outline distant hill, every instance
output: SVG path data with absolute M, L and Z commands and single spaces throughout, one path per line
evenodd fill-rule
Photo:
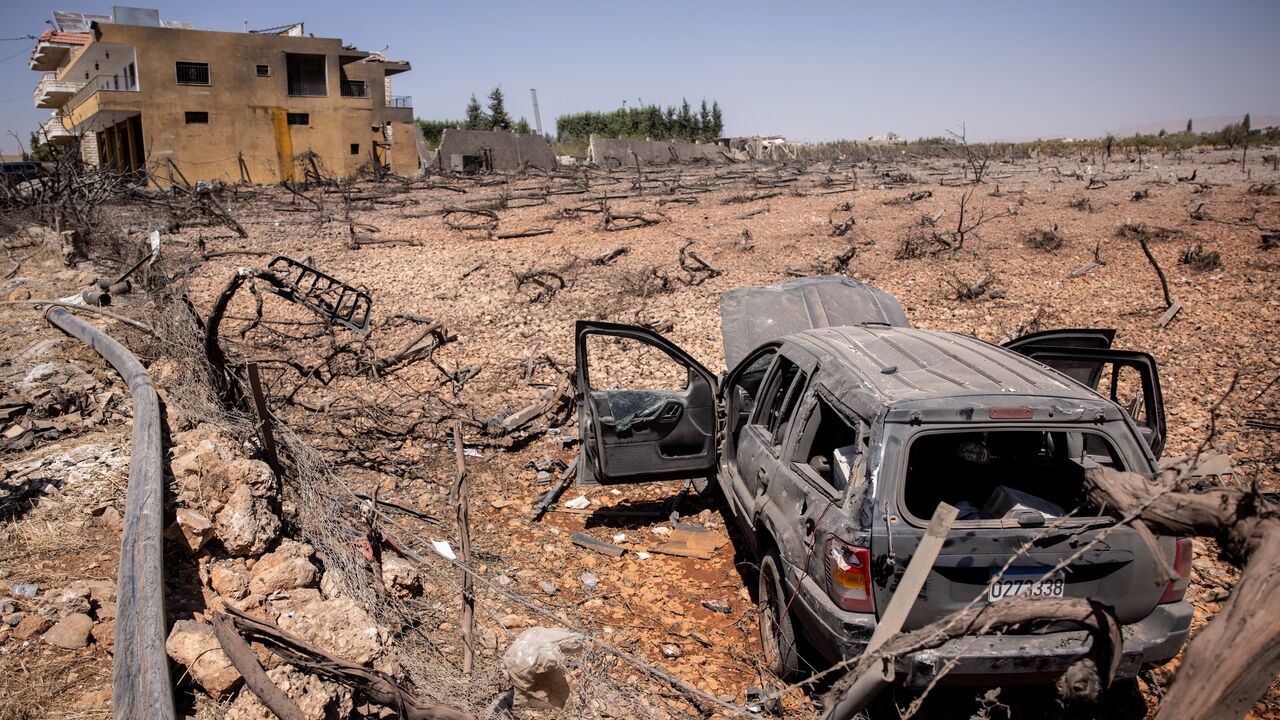
M 1170 120 L 1129 126 L 1113 129 L 1108 131 L 1117 136 L 1131 136 L 1135 134 L 1158 134 L 1161 129 L 1169 133 L 1180 132 L 1186 129 L 1186 118 L 1179 120 Z M 1228 124 L 1239 122 L 1244 115 L 1236 116 L 1220 116 L 1197 118 L 1192 118 L 1194 132 L 1215 132 Z M 1255 130 L 1270 126 L 1280 126 L 1280 115 L 1251 115 L 1251 125 Z

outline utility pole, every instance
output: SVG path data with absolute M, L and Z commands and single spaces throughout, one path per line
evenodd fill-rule
M 535 117 L 535 124 L 537 132 L 540 136 L 543 135 L 543 131 L 536 92 L 536 89 L 530 89 L 532 99 L 533 109 Z

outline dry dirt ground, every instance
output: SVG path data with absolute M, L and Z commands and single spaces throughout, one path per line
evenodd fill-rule
M 681 483 L 570 490 L 541 522 L 529 519 L 529 507 L 576 455 L 576 414 L 559 408 L 504 438 L 483 431 L 486 420 L 520 409 L 565 378 L 574 365 L 572 323 L 581 318 L 649 324 L 714 370 L 724 370 L 717 295 L 725 290 L 841 271 L 837 256 L 854 251 L 844 272 L 898 296 L 916 326 L 962 332 L 993 342 L 1053 326 L 1117 328 L 1116 347 L 1148 351 L 1158 359 L 1169 424 L 1167 458 L 1187 455 L 1203 444 L 1229 456 L 1237 472 L 1225 481 L 1280 489 L 1276 431 L 1247 426 L 1247 418 L 1275 418 L 1280 400 L 1280 247 L 1263 248 L 1261 228 L 1280 228 L 1279 173 L 1254 163 L 1246 176 L 1234 154 L 1215 153 L 1113 160 L 1106 168 L 1081 158 L 994 163 L 982 185 L 962 185 L 959 162 L 903 158 L 893 163 L 671 169 L 576 176 L 432 180 L 403 188 L 393 181 L 361 184 L 346 198 L 337 190 L 306 189 L 306 200 L 277 187 L 222 193 L 220 202 L 247 229 L 247 240 L 217 226 L 184 222 L 165 233 L 164 246 L 200 315 L 205 316 L 238 266 L 262 267 L 276 254 L 298 258 L 371 293 L 374 329 L 367 343 L 385 358 L 416 337 L 395 315 L 426 316 L 450 338 L 426 357 L 374 379 L 285 369 L 281 358 L 323 358 L 331 336 L 302 337 L 309 326 L 271 324 L 300 316 L 284 303 L 267 298 L 263 323 L 251 326 L 255 298 L 239 293 L 221 333 L 233 359 L 262 362 L 273 407 L 304 439 L 327 450 L 351 489 L 439 519 L 431 523 L 398 510 L 383 531 L 434 565 L 398 632 L 404 664 L 422 694 L 483 708 L 499 680 L 499 656 L 521 628 L 560 620 L 711 695 L 740 706 L 749 687 L 782 687 L 759 664 L 751 561 L 736 544 L 713 492 L 692 492 L 679 503 L 681 521 L 705 526 L 716 539 L 710 560 L 669 555 L 670 512 Z M 122 506 L 123 469 L 96 480 L 7 501 L 0 585 L 37 582 L 42 596 L 81 581 L 111 579 L 117 552 L 107 504 Z M 70 651 L 0 629 L 0 714 L 16 717 L 26 702 L 32 717 L 106 717 L 99 691 L 109 682 L 109 650 L 101 641 Z M 456 472 L 448 434 L 454 417 L 464 418 L 479 626 L 477 680 L 469 685 L 450 672 L 460 657 L 457 573 L 432 554 L 426 540 L 446 540 L 458 547 L 446 494 Z M 696 715 L 678 693 L 607 651 L 593 651 L 574 679 L 576 695 L 562 716 Z M 1140 717 L 1155 705 L 1177 662 L 1146 675 L 1099 708 L 1061 711 L 1042 689 L 1007 689 L 988 699 L 973 689 L 940 689 L 922 711 L 932 717 L 1046 715 Z M 69 296 L 97 274 L 87 266 L 63 271 L 51 254 L 26 259 L 3 289 L 26 288 L 36 298 Z M 1218 609 L 1237 574 L 1198 542 L 1192 589 L 1198 627 Z M 4 307 L 3 352 L 10 358 L 52 332 L 22 305 Z M 498 233 L 550 227 L 550 234 L 500 240 L 487 230 L 450 228 L 441 209 L 497 205 Z M 101 442 L 127 457 L 127 407 L 90 428 L 70 428 L 72 446 Z M 1165 308 L 1158 277 L 1126 225 L 1143 227 L 1181 311 L 1166 328 L 1154 327 Z M 168 223 L 155 204 L 113 207 L 113 220 L 128 233 Z M 65 340 L 42 361 L 79 362 L 109 386 L 112 377 L 94 355 Z M 50 455 L 65 438 L 3 455 L 8 492 L 25 463 Z M 643 213 L 657 223 L 620 231 L 607 230 L 595 198 L 604 193 L 612 214 Z M 964 224 L 985 219 L 953 252 L 928 239 L 956 229 L 965 195 Z M 576 531 L 627 549 L 616 559 L 571 544 Z M 1221 267 L 1200 270 L 1178 260 L 1194 245 L 1220 255 Z M 783 702 L 788 716 L 810 717 L 814 697 L 792 689 Z M 681 269 L 681 247 L 689 244 L 718 274 Z M 1062 246 L 1041 250 L 1026 240 L 1036 230 L 1056 231 Z M 1280 718 L 1280 694 L 1274 686 L 1255 716 Z M 978 299 L 959 299 L 956 289 L 987 277 L 992 282 Z M 4 368 L 16 384 L 34 367 L 30 359 L 12 359 Z M 116 309 L 126 315 L 145 310 L 143 299 L 124 297 Z M 904 241 L 923 238 L 924 256 L 903 259 Z M 189 697 L 183 706 L 216 716 L 219 705 Z M 110 616 L 90 593 L 87 611 L 99 625 Z M 517 280 L 535 269 L 552 290 Z M 627 252 L 604 264 L 591 261 L 620 246 Z M 563 504 L 585 494 L 591 505 L 578 511 Z M 454 223 L 483 224 L 487 218 L 453 214 Z M 171 416 L 182 388 L 167 386 Z M 1097 258 L 1102 264 L 1077 277 L 1072 272 Z M 337 343 L 358 339 L 339 330 Z

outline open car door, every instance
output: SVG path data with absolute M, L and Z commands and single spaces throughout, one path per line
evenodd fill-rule
M 716 463 L 716 376 L 681 349 L 645 327 L 601 322 L 577 321 L 575 334 L 576 380 L 581 447 L 578 468 L 579 485 L 634 483 L 705 476 L 712 472 Z
M 1079 348 L 1105 350 L 1111 347 L 1116 331 L 1112 329 L 1056 329 L 1027 334 L 1005 343 L 1002 347 L 1029 356 L 1035 349 L 1052 348 Z M 1102 365 L 1095 362 L 1085 361 L 1077 363 L 1061 358 L 1052 367 L 1096 391 L 1101 380 Z
M 1082 383 L 1121 406 L 1134 421 L 1156 458 L 1161 455 L 1166 440 L 1166 422 L 1157 368 L 1154 358 L 1145 352 L 1052 345 L 1036 343 L 1015 350 L 1035 360 L 1055 369 Z

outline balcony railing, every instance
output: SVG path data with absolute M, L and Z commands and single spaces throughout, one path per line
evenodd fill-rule
M 64 144 L 70 141 L 73 137 L 72 133 L 66 129 L 61 116 L 54 116 L 43 122 L 41 128 L 39 141 L 60 144 Z
M 288 96 L 315 97 L 322 97 L 327 96 L 328 92 L 327 83 L 324 76 L 313 78 L 304 78 L 290 77 L 288 80 Z
M 136 78 L 124 75 L 100 75 L 89 80 L 65 105 L 63 112 L 69 112 L 80 105 L 95 93 L 101 90 L 135 92 L 139 90 Z
M 364 81 L 360 80 L 341 80 L 341 93 L 342 97 L 355 98 L 365 98 L 370 97 L 370 92 L 368 84 Z
M 394 95 L 387 98 L 387 107 L 398 108 L 412 108 L 412 96 L 396 96 Z
M 59 104 L 54 97 L 58 95 L 70 96 L 80 89 L 80 85 L 74 81 L 66 80 L 59 80 L 55 72 L 44 72 L 33 91 L 33 99 L 36 107 L 52 107 Z

